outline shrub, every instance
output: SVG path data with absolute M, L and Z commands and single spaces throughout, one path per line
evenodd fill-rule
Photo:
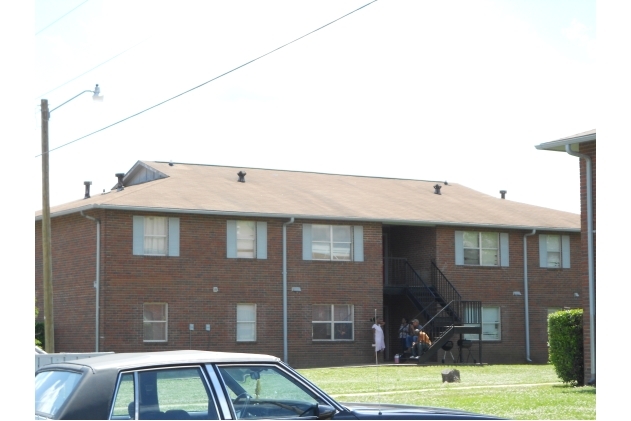
M 565 310 L 553 313 L 548 316 L 548 331 L 550 350 L 549 348 L 550 361 L 553 365 L 558 376 L 564 383 L 568 383 L 575 386 L 584 384 L 583 336 L 583 309 L 574 309 L 572 310 Z

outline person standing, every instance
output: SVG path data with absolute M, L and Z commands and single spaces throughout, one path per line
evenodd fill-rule
M 399 339 L 401 347 L 401 355 L 405 352 L 408 347 L 407 346 L 407 337 L 409 334 L 409 325 L 406 318 L 402 318 L 401 324 L 399 328 Z
M 378 318 L 375 323 L 372 327 L 373 332 L 375 349 L 375 354 L 385 349 L 385 338 L 384 333 L 382 327 L 386 324 L 382 318 Z

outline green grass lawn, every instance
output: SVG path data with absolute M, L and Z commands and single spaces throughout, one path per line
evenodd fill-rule
M 573 387 L 565 385 L 558 379 L 552 365 L 508 365 L 462 366 L 383 365 L 360 367 L 304 369 L 298 371 L 340 402 L 378 402 L 443 407 L 459 409 L 514 419 L 596 419 L 596 390 L 592 387 Z M 454 367 L 460 371 L 461 383 L 442 383 L 441 370 Z

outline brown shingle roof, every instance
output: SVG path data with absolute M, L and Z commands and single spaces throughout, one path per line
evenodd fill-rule
M 139 161 L 134 168 L 148 166 L 168 176 L 165 178 L 125 187 L 122 191 L 113 191 L 51 208 L 51 217 L 93 208 L 122 209 L 152 211 L 261 216 L 269 217 L 377 221 L 387 223 L 437 225 L 463 225 L 549 229 L 580 231 L 580 217 L 576 214 L 501 199 L 484 194 L 458 184 L 445 185 L 441 182 L 342 175 L 262 169 L 175 163 L 172 167 L 166 162 Z M 245 183 L 238 182 L 238 171 L 246 172 Z M 442 185 L 441 196 L 434 193 L 436 183 Z

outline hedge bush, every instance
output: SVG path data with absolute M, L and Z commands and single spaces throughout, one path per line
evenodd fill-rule
M 554 366 L 557 375 L 564 383 L 568 383 L 574 386 L 579 385 L 584 385 L 583 333 L 583 309 L 573 309 L 560 311 L 548 315 L 549 355 L 550 361 Z

